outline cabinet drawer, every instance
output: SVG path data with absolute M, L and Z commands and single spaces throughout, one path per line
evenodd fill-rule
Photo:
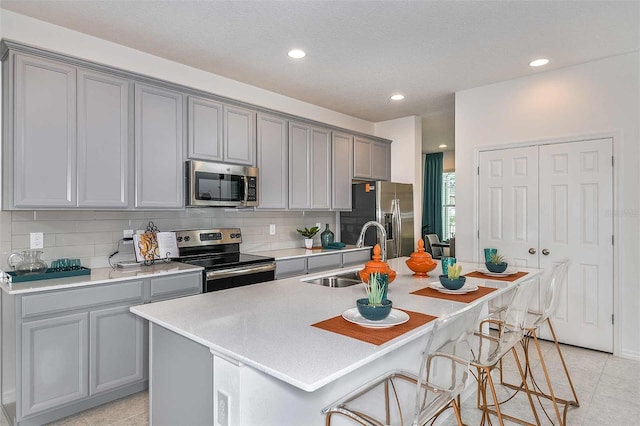
M 347 252 L 342 254 L 343 260 L 343 266 L 359 264 L 363 264 L 370 260 L 370 250 L 362 250 L 360 251 Z
M 151 279 L 151 301 L 190 295 L 202 293 L 202 276 L 199 272 L 196 274 L 170 276 Z
M 301 275 L 306 273 L 306 268 L 307 260 L 304 258 L 295 258 L 297 259 L 278 260 L 276 263 L 276 279 L 297 275 Z
M 138 301 L 142 304 L 144 293 L 144 281 L 142 280 L 106 285 L 97 285 L 76 289 L 64 290 L 33 295 L 23 296 L 22 301 L 22 317 L 25 318 L 46 314 L 78 309 L 91 306 L 113 303 L 132 303 Z
M 342 266 L 342 254 L 340 253 L 326 255 L 314 256 L 308 258 L 308 271 L 311 272 L 319 270 L 325 270 L 339 268 Z

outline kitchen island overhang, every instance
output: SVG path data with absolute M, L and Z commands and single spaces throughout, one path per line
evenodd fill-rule
M 310 326 L 335 316 L 354 306 L 356 299 L 362 297 L 364 290 L 360 285 L 343 288 L 330 288 L 303 282 L 312 276 L 303 276 L 263 283 L 251 286 L 130 308 L 132 312 L 150 321 L 151 423 L 164 424 L 169 410 L 154 404 L 163 399 L 172 400 L 160 386 L 163 371 L 154 369 L 154 357 L 161 358 L 168 346 L 185 344 L 201 354 L 208 352 L 202 359 L 211 363 L 213 376 L 210 381 L 210 405 L 191 408 L 220 424 L 323 424 L 321 409 L 349 391 L 389 370 L 402 369 L 415 370 L 434 322 L 430 322 L 379 346 Z M 436 270 L 429 279 L 414 278 L 405 263 L 406 258 L 389 260 L 390 267 L 399 273 L 389 289 L 389 297 L 397 308 L 438 316 L 449 315 L 467 304 L 409 294 L 437 280 Z M 499 289 L 473 302 L 482 303 L 501 295 L 507 287 L 505 283 L 475 279 L 475 283 Z M 191 375 L 198 381 L 202 376 L 187 357 L 173 366 L 186 368 L 185 376 Z M 172 385 L 169 393 L 192 400 L 188 390 L 179 391 Z M 465 273 L 477 269 L 475 264 L 463 264 Z M 527 278 L 540 273 L 535 269 L 517 268 L 529 272 Z M 316 276 L 329 276 L 330 271 Z

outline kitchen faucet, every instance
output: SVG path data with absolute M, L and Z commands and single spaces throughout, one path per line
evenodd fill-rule
M 376 221 L 367 221 L 363 226 L 358 239 L 356 243 L 356 247 L 361 248 L 364 244 L 365 232 L 369 227 L 373 226 L 377 227 L 379 232 L 381 235 L 380 241 L 382 261 L 386 262 L 387 259 L 386 254 L 386 247 L 387 235 L 386 230 L 383 225 Z

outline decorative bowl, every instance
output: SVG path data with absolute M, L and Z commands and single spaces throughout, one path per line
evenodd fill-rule
M 485 265 L 487 269 L 491 272 L 496 273 L 501 273 L 505 271 L 507 269 L 508 263 L 504 262 L 495 264 L 497 263 L 486 262 Z
M 439 275 L 439 280 L 443 287 L 449 290 L 457 290 L 463 287 L 467 278 L 463 276 L 454 279 L 450 279 L 447 275 Z
M 390 314 L 392 307 L 392 302 L 388 299 L 383 301 L 381 306 L 377 306 L 369 305 L 368 298 L 362 298 L 358 299 L 356 304 L 359 312 L 365 319 L 372 321 L 377 321 L 385 319 Z

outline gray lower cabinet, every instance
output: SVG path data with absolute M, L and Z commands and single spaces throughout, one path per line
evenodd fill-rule
M 22 325 L 22 417 L 26 416 L 81 399 L 88 396 L 88 372 L 87 368 L 88 354 L 89 318 L 87 312 L 28 322 Z
M 131 313 L 128 306 L 114 307 L 90 312 L 89 317 L 90 328 L 89 335 L 89 391 L 92 395 L 145 379 L 144 332 L 143 319 Z
M 331 152 L 332 158 L 331 177 L 332 189 L 331 208 L 334 210 L 352 210 L 352 188 L 353 166 L 353 136 L 346 134 L 334 132 L 332 136 L 332 147 Z
M 4 68 L 13 75 L 13 96 L 6 95 L 7 102 L 13 102 L 13 117 L 9 118 L 6 113 L 7 125 L 12 121 L 13 145 L 10 137 L 5 140 L 5 158 L 9 159 L 5 176 L 12 184 L 13 200 L 5 200 L 5 205 L 20 208 L 41 208 L 76 207 L 76 67 L 23 54 L 14 54 L 13 69 Z
M 286 209 L 288 205 L 288 134 L 287 130 L 288 122 L 285 118 L 263 114 L 257 114 L 257 166 L 260 172 L 259 191 L 259 204 L 258 209 Z
M 224 160 L 223 151 L 223 104 L 212 100 L 192 96 L 188 96 L 188 158 L 220 162 Z
M 43 424 L 147 388 L 148 349 L 146 321 L 130 312 L 129 307 L 152 301 L 202 293 L 202 272 L 194 271 L 185 273 L 43 292 L 19 295 L 2 294 L 2 382 L 2 404 L 10 419 L 18 424 Z M 16 394 L 14 401 L 5 397 Z
M 184 97 L 181 93 L 154 86 L 135 83 L 135 208 L 183 208 L 183 141 Z
M 370 260 L 370 248 L 364 248 L 360 250 L 351 250 L 347 252 L 339 253 L 327 253 L 318 255 L 276 260 L 276 279 L 281 279 L 295 276 L 321 272 L 327 270 L 335 269 L 362 264 Z
M 390 180 L 390 143 L 376 141 L 356 136 L 354 141 L 353 176 L 355 178 L 378 180 Z

